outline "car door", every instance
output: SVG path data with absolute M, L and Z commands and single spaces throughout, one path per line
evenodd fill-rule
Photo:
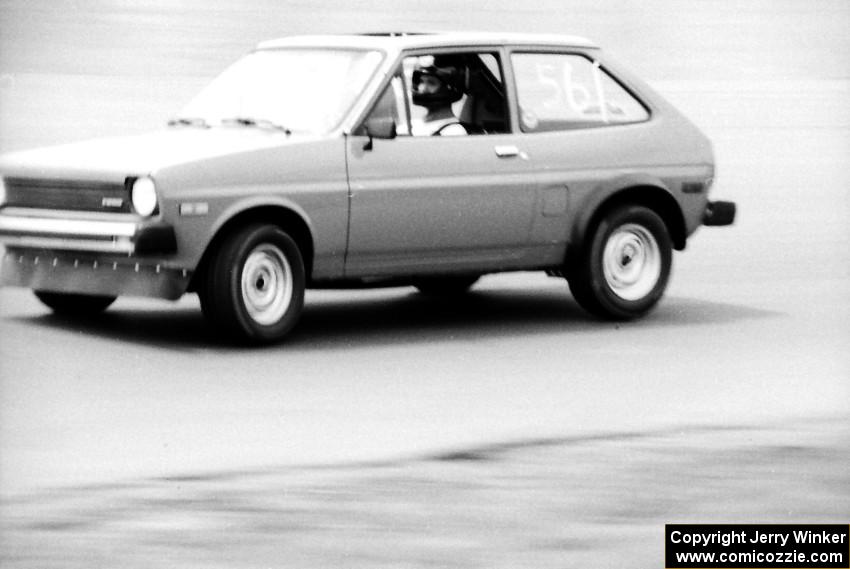
M 409 93 L 414 56 L 405 59 L 364 123 L 373 118 L 391 119 L 399 130 L 394 138 L 369 138 L 365 126 L 349 138 L 347 147 L 350 191 L 350 223 L 345 275 L 354 276 L 475 271 L 521 266 L 526 255 L 536 201 L 533 168 L 517 144 L 515 135 L 509 132 L 507 107 L 497 53 L 464 53 L 470 68 L 465 79 L 465 98 L 455 106 L 461 119 L 469 119 L 467 136 L 414 136 L 418 110 Z M 489 96 L 489 102 L 475 101 Z

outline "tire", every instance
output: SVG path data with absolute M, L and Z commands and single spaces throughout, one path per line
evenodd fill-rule
M 416 279 L 413 284 L 422 294 L 436 296 L 452 296 L 461 295 L 467 292 L 480 278 L 478 275 L 460 275 L 458 276 L 424 277 Z
M 570 289 L 577 302 L 588 312 L 604 318 L 616 320 L 629 320 L 643 316 L 653 308 L 661 298 L 668 283 L 672 265 L 672 241 L 665 223 L 654 211 L 642 206 L 632 205 L 617 208 L 608 212 L 594 228 L 578 258 L 567 272 Z
M 199 291 L 203 313 L 218 332 L 240 342 L 264 344 L 280 341 L 293 329 L 300 317 L 304 305 L 305 273 L 302 255 L 295 241 L 277 226 L 266 224 L 254 224 L 238 230 L 228 237 L 214 254 L 209 264 Z
M 61 293 L 35 290 L 34 294 L 41 302 L 53 310 L 53 312 L 60 315 L 79 316 L 98 314 L 102 312 L 107 308 L 118 298 L 114 296 L 81 294 L 77 293 Z

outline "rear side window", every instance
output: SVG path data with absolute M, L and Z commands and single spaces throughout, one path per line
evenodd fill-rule
M 523 132 L 537 132 L 588 128 L 645 121 L 649 118 L 649 113 L 643 105 L 594 61 L 576 54 L 526 53 L 515 53 L 511 59 L 515 74 L 520 117 L 520 125 Z

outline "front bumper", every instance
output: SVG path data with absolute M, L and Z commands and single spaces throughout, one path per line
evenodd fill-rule
M 727 201 L 715 201 L 707 203 L 703 216 L 703 224 L 707 226 L 725 226 L 733 224 L 736 216 L 736 203 Z
M 169 257 L 178 250 L 173 227 L 161 221 L 141 219 L 134 214 L 87 214 L 80 212 L 7 207 L 0 211 L 0 243 L 5 249 L 0 265 L 0 286 L 15 286 L 47 291 L 121 296 L 125 295 L 177 299 L 185 292 L 191 279 L 191 271 L 170 262 Z
M 140 296 L 176 300 L 185 293 L 193 274 L 185 269 L 151 261 L 142 261 L 126 257 L 109 259 L 101 255 L 38 249 L 13 249 L 7 249 L 0 262 L 0 286 L 22 287 L 34 290 L 114 296 Z
M 131 214 L 100 214 L 95 218 L 73 212 L 24 208 L 5 208 L 0 215 L 0 243 L 8 247 L 125 254 L 168 254 L 176 252 L 176 239 L 173 227 L 160 221 L 142 220 Z

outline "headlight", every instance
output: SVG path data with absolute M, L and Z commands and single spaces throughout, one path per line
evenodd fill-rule
M 150 178 L 145 177 L 136 179 L 131 190 L 131 199 L 135 210 L 139 215 L 147 217 L 153 214 L 157 208 L 157 196 L 154 181 Z

